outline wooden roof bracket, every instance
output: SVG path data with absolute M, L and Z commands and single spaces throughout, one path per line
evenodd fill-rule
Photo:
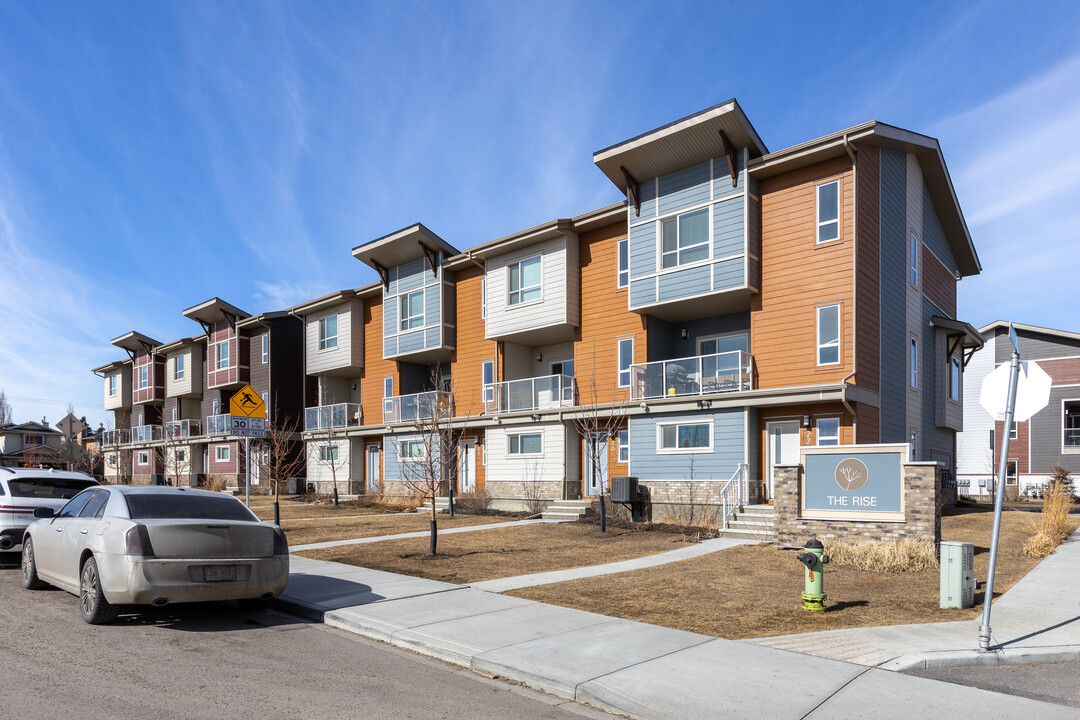
M 640 184 L 623 165 L 619 167 L 623 175 L 627 188 L 626 192 L 628 198 L 634 206 L 636 216 L 640 216 L 640 208 L 641 204 L 640 197 Z
M 382 282 L 384 289 L 388 290 L 389 286 L 389 273 L 388 269 L 372 258 L 370 261 L 371 265 L 375 268 Z
M 237 317 L 227 312 L 222 311 L 222 313 L 231 330 L 235 331 L 236 327 Z
M 956 350 L 960 345 L 964 336 L 958 334 L 957 335 L 953 335 L 947 353 L 946 360 L 952 357 Z
M 438 252 L 427 245 L 422 241 L 418 240 L 418 244 L 424 253 L 426 259 L 434 277 L 438 277 L 437 267 L 438 269 Z
M 962 363 L 962 368 L 965 370 L 972 357 L 977 350 L 978 349 L 973 347 L 968 349 L 968 351 L 964 355 Z
M 736 150 L 723 130 L 719 130 L 719 135 L 722 142 L 725 155 L 727 159 L 729 171 L 732 181 L 732 187 L 736 187 L 738 175 L 736 157 Z
M 152 361 L 153 356 L 155 355 L 153 346 L 148 343 L 144 341 L 140 341 L 140 344 L 145 352 L 150 356 Z

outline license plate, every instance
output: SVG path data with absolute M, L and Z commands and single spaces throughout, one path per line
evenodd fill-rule
M 209 582 L 236 581 L 236 565 L 220 565 L 218 566 L 204 566 L 204 581 Z

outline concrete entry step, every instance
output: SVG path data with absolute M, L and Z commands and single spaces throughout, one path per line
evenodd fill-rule
M 447 513 L 449 510 L 449 497 L 436 497 L 435 502 L 435 513 Z M 431 513 L 431 500 L 425 500 L 425 502 L 418 507 L 416 512 L 419 514 Z
M 545 520 L 557 520 L 568 521 L 577 520 L 583 518 L 589 514 L 591 509 L 591 503 L 583 500 L 565 500 L 551 503 L 545 510 L 541 517 Z

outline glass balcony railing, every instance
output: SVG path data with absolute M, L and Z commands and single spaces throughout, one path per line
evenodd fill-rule
M 186 420 L 171 421 L 166 423 L 165 428 L 166 437 L 170 439 L 184 438 L 196 436 L 200 436 L 200 422 L 197 420 L 184 419 Z
M 639 400 L 678 396 L 707 395 L 752 390 L 752 355 L 742 351 L 731 351 L 723 353 L 631 365 L 631 391 L 633 400 Z
M 1064 445 L 1067 447 L 1080 447 L 1080 428 L 1064 428 Z
M 215 415 L 207 416 L 205 432 L 206 435 L 221 434 L 230 432 L 230 414 L 220 414 Z
M 451 394 L 443 391 L 431 391 L 409 395 L 388 397 L 383 399 L 383 410 L 382 414 L 384 423 L 412 422 L 422 418 L 431 418 L 437 415 L 451 416 L 453 412 Z
M 574 377 L 567 375 L 552 375 L 507 381 L 486 385 L 484 389 L 485 411 L 492 413 L 502 413 L 539 410 L 573 406 L 575 402 L 575 387 Z
M 305 408 L 305 431 L 321 430 L 352 427 L 361 425 L 361 409 L 359 404 L 351 403 L 341 403 L 337 404 Z
M 130 441 L 130 431 L 127 429 L 104 430 L 102 437 L 102 444 L 106 447 L 129 443 Z
M 164 435 L 164 427 L 156 425 L 144 425 L 131 428 L 130 435 L 132 443 L 150 442 L 163 439 Z

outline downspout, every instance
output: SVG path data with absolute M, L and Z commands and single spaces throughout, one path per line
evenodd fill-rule
M 857 323 L 857 282 L 859 266 L 858 257 L 858 233 L 859 217 L 857 171 L 857 155 L 846 133 L 843 137 L 843 145 L 852 162 L 852 194 L 853 202 L 852 253 L 853 261 L 852 296 L 853 320 L 851 324 L 852 348 L 852 372 L 843 379 L 844 387 L 842 395 L 842 403 L 852 419 L 852 434 L 853 440 L 857 441 L 857 417 L 847 399 L 847 382 L 856 375 L 857 359 L 856 327 Z

